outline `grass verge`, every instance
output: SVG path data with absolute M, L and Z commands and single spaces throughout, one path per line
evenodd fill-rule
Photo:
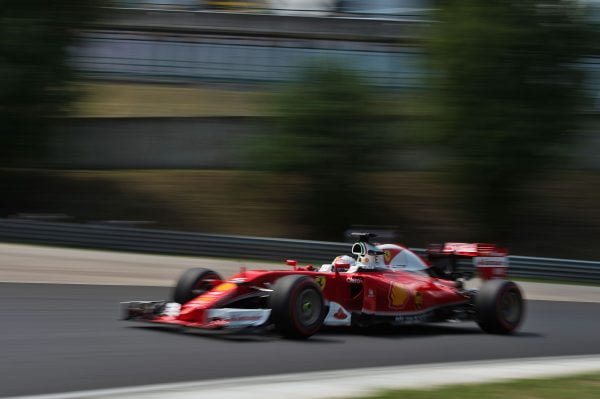
M 146 84 L 116 82 L 78 82 L 74 86 L 81 94 L 78 102 L 74 105 L 71 114 L 78 117 L 195 117 L 218 116 L 265 116 L 266 105 L 269 97 L 267 92 L 226 89 L 215 87 L 203 87 L 176 85 Z
M 425 390 L 390 390 L 368 397 L 368 399 L 504 399 L 508 398 L 515 399 L 598 399 L 600 395 L 600 373 L 596 373 L 548 379 L 532 379 L 495 383 L 467 385 L 457 385 Z

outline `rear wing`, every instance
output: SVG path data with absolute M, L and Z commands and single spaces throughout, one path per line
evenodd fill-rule
M 475 267 L 480 278 L 484 280 L 495 279 L 507 279 L 508 257 L 508 252 L 506 248 L 500 247 L 493 244 L 481 243 L 450 243 L 440 244 L 432 244 L 427 247 L 427 256 L 433 268 L 447 276 L 454 277 L 461 274 L 462 265 L 470 265 Z

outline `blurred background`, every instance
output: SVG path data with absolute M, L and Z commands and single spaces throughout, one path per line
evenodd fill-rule
M 352 0 L 207 1 L 195 0 L 89 0 L 23 1 L 9 0 L 3 3 L 0 42 L 0 217 L 79 222 L 115 221 L 134 226 L 215 233 L 341 241 L 348 229 L 372 228 L 394 232 L 398 240 L 413 247 L 441 241 L 492 241 L 508 246 L 513 254 L 599 259 L 600 217 L 600 64 L 599 43 L 600 1 Z

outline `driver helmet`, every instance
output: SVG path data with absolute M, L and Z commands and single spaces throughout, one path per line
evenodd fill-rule
M 346 255 L 343 255 L 336 257 L 332 263 L 336 270 L 337 269 L 348 269 L 356 264 L 356 260 L 350 256 Z

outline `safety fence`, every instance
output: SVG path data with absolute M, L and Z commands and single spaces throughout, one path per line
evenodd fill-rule
M 194 12 L 201 11 L 217 11 L 247 13 L 265 13 L 279 15 L 324 16 L 337 17 L 399 19 L 420 19 L 427 18 L 432 9 L 433 0 L 241 0 L 113 0 L 110 4 L 112 8 L 126 8 L 144 10 L 151 10 L 158 9 L 162 10 Z
M 426 70 L 422 51 L 423 40 L 433 22 L 425 18 L 382 19 L 370 17 L 362 18 L 325 15 L 304 16 L 293 13 L 281 15 L 271 14 L 180 10 L 160 7 L 125 7 L 125 2 L 122 7 L 110 8 L 108 17 L 89 25 L 80 32 L 80 42 L 71 48 L 71 63 L 85 78 L 153 82 L 193 83 L 216 82 L 247 84 L 267 84 L 295 81 L 305 66 L 332 61 L 358 73 L 368 85 L 395 89 L 425 89 L 431 71 Z M 598 88 L 600 84 L 600 58 L 591 56 L 582 59 L 578 66 L 587 73 L 586 90 L 597 106 L 600 100 Z M 409 7 L 405 3 L 402 11 L 420 7 L 415 3 Z
M 72 48 L 72 65 L 85 76 L 106 79 L 124 79 L 145 82 L 202 82 L 275 83 L 292 81 L 298 77 L 305 66 L 323 62 L 334 62 L 346 66 L 362 76 L 367 84 L 392 88 L 421 88 L 424 74 L 420 69 L 421 57 L 420 51 L 410 47 L 403 47 L 385 43 L 366 43 L 347 41 L 343 46 L 338 42 L 330 40 L 313 40 L 282 38 L 267 40 L 263 38 L 247 38 L 168 33 L 96 30 L 82 32 L 80 46 Z
M 350 252 L 350 245 L 346 243 L 288 239 L 206 234 L 166 230 L 119 227 L 108 224 L 85 224 L 49 222 L 15 219 L 0 219 L 0 241 L 52 245 L 58 245 L 88 248 L 168 254 L 274 260 L 296 259 L 301 262 L 312 262 L 318 264 L 330 261 L 334 256 Z M 510 256 L 510 276 L 520 277 L 539 278 L 554 280 L 572 280 L 600 282 L 600 262 L 523 256 Z M 423 249 L 412 249 L 421 254 Z
M 348 18 L 333 18 L 322 16 L 306 17 L 295 15 L 250 14 L 199 11 L 191 12 L 157 9 L 116 8 L 108 10 L 107 17 L 87 26 L 79 32 L 81 41 L 71 48 L 71 64 L 85 77 L 100 79 L 125 79 L 129 81 L 190 83 L 207 82 L 250 83 L 273 83 L 294 81 L 305 66 L 326 62 L 336 62 L 360 74 L 368 84 L 393 88 L 407 88 L 422 87 L 423 76 L 421 54 L 417 44 L 423 36 L 427 24 L 419 21 L 400 21 Z

